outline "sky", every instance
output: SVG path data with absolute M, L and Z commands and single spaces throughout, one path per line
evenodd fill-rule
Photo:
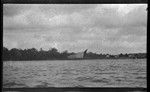
M 79 52 L 87 49 L 92 52 L 99 53 L 119 54 L 120 53 L 142 53 L 146 52 L 147 32 L 147 13 L 146 9 L 148 4 L 4 4 L 3 7 L 3 46 L 9 48 L 7 49 L 16 48 L 24 49 L 31 48 L 35 48 L 39 50 L 41 48 L 45 50 L 48 50 L 55 47 L 60 52 L 67 50 L 70 52 Z

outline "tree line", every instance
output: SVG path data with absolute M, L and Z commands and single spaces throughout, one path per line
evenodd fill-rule
M 76 54 L 73 52 L 68 52 L 67 50 L 62 52 L 57 52 L 59 51 L 55 48 L 51 48 L 51 49 L 47 51 L 40 49 L 38 52 L 38 50 L 34 48 L 26 49 L 22 50 L 22 49 L 13 48 L 9 50 L 8 48 L 4 47 L 3 48 L 3 53 L 2 57 L 3 61 L 10 61 L 25 60 L 25 61 L 28 60 L 28 61 L 33 60 L 67 60 L 69 55 Z M 142 53 L 126 54 L 122 54 L 122 53 L 117 55 L 103 54 L 99 54 L 91 52 L 88 52 L 84 55 L 86 56 L 82 59 L 107 59 L 105 58 L 109 59 L 113 59 L 126 58 L 146 58 L 146 53 Z

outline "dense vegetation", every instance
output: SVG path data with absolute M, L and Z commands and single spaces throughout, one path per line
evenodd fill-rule
M 68 50 L 61 52 L 57 52 L 59 51 L 55 48 L 53 48 L 47 51 L 45 51 L 41 49 L 40 50 L 39 52 L 38 50 L 34 48 L 28 49 L 23 49 L 25 50 L 14 48 L 10 49 L 10 50 L 5 47 L 3 47 L 3 59 L 4 61 L 17 60 L 54 60 L 56 59 L 60 60 L 64 60 L 62 59 L 66 60 L 68 59 L 67 57 L 72 54 L 74 54 L 74 52 L 71 52 L 71 53 L 67 51 Z M 91 52 L 87 52 L 84 58 L 85 59 L 103 59 L 108 58 L 106 59 L 110 59 L 114 58 L 112 59 L 127 58 L 146 58 L 146 53 L 140 53 L 126 54 L 122 54 L 122 53 L 117 55 L 101 54 L 99 54 Z

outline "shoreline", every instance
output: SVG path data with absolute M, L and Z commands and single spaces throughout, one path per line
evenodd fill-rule
M 148 59 L 146 58 L 134 58 L 136 59 L 130 58 L 110 58 L 96 59 L 88 59 L 84 58 L 86 59 L 54 59 L 44 60 L 46 59 L 40 60 L 3 60 L 3 62 L 7 61 L 5 62 L 10 61 L 53 61 L 57 60 L 61 61 L 66 60 L 76 60 L 74 61 L 79 60 L 122 60 L 129 59 L 133 60 L 140 59 Z

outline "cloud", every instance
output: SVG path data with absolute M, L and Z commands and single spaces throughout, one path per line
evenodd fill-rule
M 129 12 L 124 18 L 124 21 L 126 25 L 124 26 L 127 27 L 129 26 L 132 27 L 130 26 L 135 27 L 133 26 L 139 27 L 137 26 L 142 26 L 146 27 L 147 25 L 147 13 L 146 8 L 148 7 L 142 6 L 140 7 L 138 7 Z
M 131 9 L 130 11 L 126 9 L 125 10 L 129 12 L 125 14 L 127 15 L 121 16 L 120 14 L 124 13 L 123 12 L 119 10 L 122 10 L 120 5 L 109 5 L 112 7 L 108 7 L 108 5 L 82 5 L 84 6 L 78 5 L 57 5 L 53 4 L 51 5 L 33 5 L 28 11 L 28 7 L 26 10 L 26 12 L 22 13 L 19 14 L 21 15 L 17 15 L 14 17 L 8 18 L 4 16 L 5 17 L 4 22 L 4 28 L 13 28 L 16 29 L 20 27 L 21 28 L 35 28 L 40 26 L 41 27 L 45 28 L 49 27 L 70 26 L 95 26 L 107 28 L 125 27 L 134 26 L 146 26 L 146 15 L 146 11 L 144 11 L 144 8 L 146 7 L 139 7 L 136 5 L 135 9 Z M 19 27 L 15 25 L 18 25 L 17 21 L 20 20 L 20 22 L 22 22 L 26 21 L 27 22 L 25 23 L 29 25 L 23 25 L 25 24 L 20 23 Z M 14 21 L 12 24 L 7 23 L 7 21 Z M 75 8 L 75 10 L 74 11 L 75 6 L 78 10 L 78 13 Z M 67 12 L 68 10 L 68 12 L 72 11 L 74 12 L 68 13 L 64 13 Z M 130 7 L 133 6 L 135 5 L 130 5 Z M 48 13 L 44 11 L 49 11 Z M 23 6 L 26 7 L 27 7 L 27 5 Z M 32 6 L 30 5 L 29 5 L 30 7 Z M 9 27 L 7 27 L 8 24 Z M 58 12 L 60 13 L 55 13 Z
M 46 5 L 39 5 L 39 9 L 43 12 L 49 14 L 50 13 L 51 15 L 51 11 L 52 12 L 56 14 L 70 14 L 76 12 L 86 11 L 86 10 L 95 8 L 97 5 L 95 4 L 96 5 L 92 4 L 48 4 Z
M 21 48 L 28 48 L 32 47 L 49 49 L 51 47 L 56 47 L 61 51 L 63 50 L 76 51 L 76 52 L 86 48 L 90 49 L 91 51 L 100 52 L 100 51 L 105 52 L 114 53 L 123 52 L 127 52 L 134 51 L 132 52 L 141 51 L 146 51 L 146 46 L 147 14 L 146 10 L 147 4 L 111 4 L 113 5 L 107 4 L 82 4 L 84 5 L 78 4 L 67 4 L 61 5 L 57 4 L 35 5 L 17 5 L 5 4 L 4 7 L 3 23 L 4 39 L 4 45 L 10 48 L 14 47 Z
M 23 4 L 24 5 L 20 4 L 3 4 L 3 12 L 4 16 L 10 17 L 15 16 L 24 12 L 30 9 L 31 7 L 31 5 Z

